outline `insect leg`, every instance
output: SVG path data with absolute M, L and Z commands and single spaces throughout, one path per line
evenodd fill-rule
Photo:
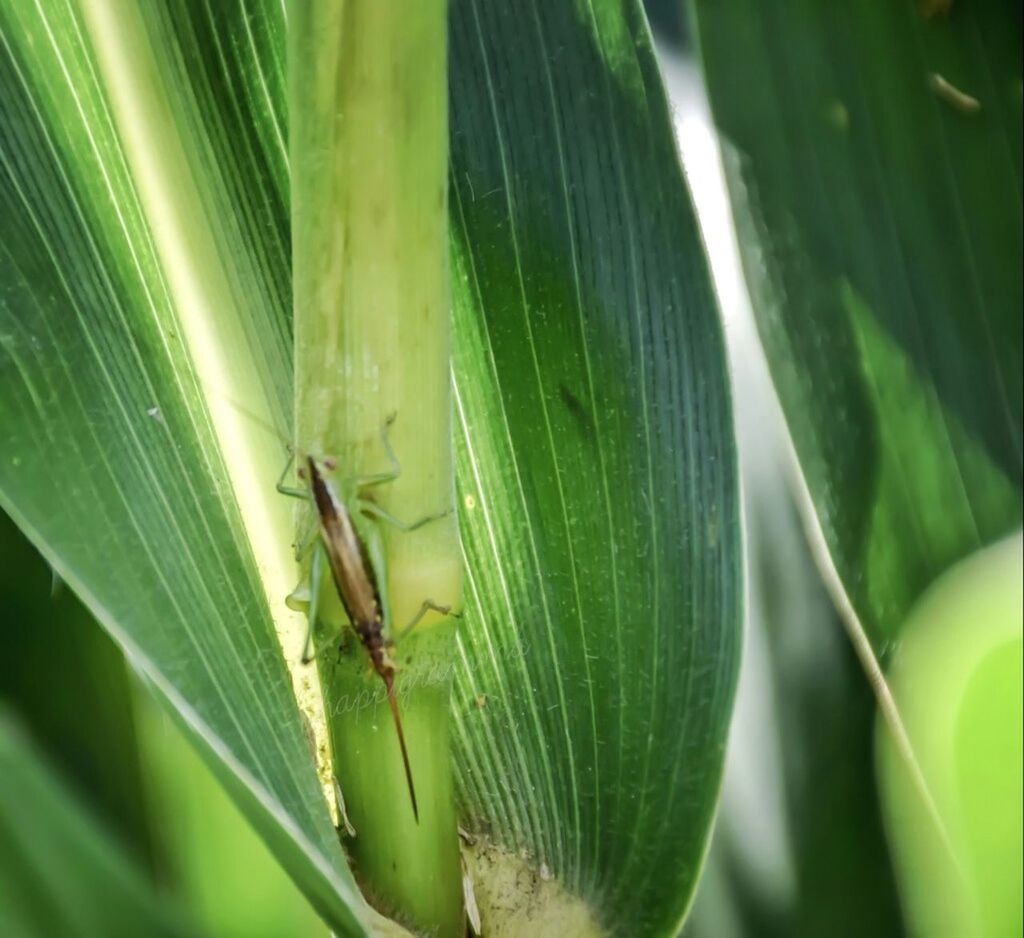
M 359 507 L 364 513 L 389 524 L 404 532 L 414 531 L 433 521 L 438 520 L 450 514 L 452 509 L 448 509 L 427 515 L 412 522 L 405 522 L 391 514 L 370 500 L 360 500 Z
M 314 521 L 308 533 L 295 544 L 295 556 L 297 561 L 303 558 L 310 549 L 314 549 L 310 574 L 310 595 L 307 613 L 307 629 L 301 660 L 305 666 L 314 660 L 318 652 L 314 650 L 314 633 L 319 611 L 320 590 L 323 574 L 323 551 L 316 548 L 320 532 L 320 524 Z M 289 458 L 275 486 L 276 490 L 283 495 L 309 500 L 310 494 L 307 489 L 294 487 L 285 485 L 285 479 L 295 460 L 295 453 L 291 450 Z
M 305 536 L 295 543 L 295 557 L 296 561 L 301 560 L 315 544 L 319 538 L 320 532 L 319 523 L 314 520 L 314 523 L 310 525 L 309 531 Z
M 307 632 L 302 657 L 302 664 L 310 664 L 320 653 L 321 649 L 314 648 L 314 635 L 319 613 L 320 585 L 323 577 L 324 563 L 324 555 L 322 550 L 316 550 L 312 560 L 310 578 L 310 598 L 307 613 Z M 332 641 L 336 632 L 332 632 L 328 641 Z
M 419 610 L 409 623 L 395 636 L 395 642 L 399 641 L 414 628 L 428 611 L 435 611 L 443 615 L 447 615 L 451 614 L 451 606 L 438 604 L 429 598 L 423 601 Z
M 395 453 L 389 438 L 390 429 L 397 416 L 397 412 L 392 412 L 385 420 L 380 433 L 381 442 L 391 465 L 391 469 L 383 472 L 353 478 L 349 482 L 357 489 L 366 488 L 394 481 L 401 475 L 401 465 Z
M 314 632 L 318 615 L 320 590 L 323 571 L 323 550 L 315 550 L 312 561 L 310 579 L 310 601 L 307 614 L 307 631 L 302 654 L 302 664 L 308 664 L 317 656 L 313 650 Z
M 285 484 L 285 480 L 294 462 L 294 452 L 291 452 L 288 461 L 275 485 L 276 490 L 281 494 L 291 497 L 300 498 L 307 501 L 311 498 L 308 489 L 289 486 Z M 319 524 L 314 522 L 308 534 L 295 544 L 295 556 L 297 561 L 305 556 L 314 543 L 319 533 Z
M 300 498 L 308 500 L 310 496 L 308 490 L 304 488 L 300 488 L 286 485 L 285 480 L 295 461 L 295 454 L 293 450 L 280 476 L 275 485 L 276 490 L 281 494 L 286 496 Z

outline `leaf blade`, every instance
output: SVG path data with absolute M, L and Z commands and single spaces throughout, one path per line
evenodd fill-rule
M 0 124 L 4 207 L 3 303 L 5 451 L 13 454 L 0 471 L 0 497 L 5 507 L 183 719 L 192 737 L 317 906 L 345 934 L 363 934 L 364 909 L 325 809 L 261 582 L 267 564 L 258 569 L 229 478 L 232 452 L 222 456 L 210 412 L 217 409 L 194 366 L 195 347 L 183 349 L 182 304 L 166 278 L 170 257 L 157 229 L 167 219 L 142 197 L 110 99 L 95 42 L 98 24 L 71 6 L 4 8 L 0 62 L 5 101 Z M 210 272 L 227 287 L 235 328 L 263 337 L 262 348 L 280 353 L 263 362 L 264 400 L 291 387 L 278 286 L 289 283 L 285 252 L 270 250 L 280 225 L 262 240 L 251 229 L 284 213 L 278 177 L 243 176 L 251 190 L 216 189 L 196 223 L 209 225 L 197 242 L 218 245 L 194 272 L 197 284 Z M 138 35 L 167 55 L 136 76 L 153 94 L 171 96 L 168 113 L 181 123 L 163 129 L 178 149 L 192 147 L 182 186 L 216 185 L 220 176 L 202 177 L 197 168 L 213 148 L 226 161 L 223 128 L 207 94 L 197 105 L 176 52 L 183 48 L 170 24 L 199 26 L 185 14 L 214 15 L 214 9 L 199 10 L 121 7 Z M 244 24 L 241 6 L 223 6 L 212 28 L 235 38 Z M 249 106 L 252 99 L 243 91 L 220 104 Z M 254 475 L 269 490 L 276 467 Z M 94 3 L 85 13 L 101 18 L 111 10 Z M 269 7 L 268 34 L 281 33 Z M 287 532 L 279 543 L 287 556 Z
M 696 878 L 717 790 L 720 760 L 735 675 L 740 610 L 738 496 L 722 342 L 691 208 L 685 196 L 662 91 L 641 14 L 631 2 L 558 9 L 525 2 L 506 12 L 463 1 L 452 10 L 452 196 L 457 456 L 463 538 L 469 578 L 456 688 L 457 777 L 466 814 L 510 847 L 525 847 L 612 930 L 665 934 L 679 924 Z M 502 786 L 534 795 L 509 799 Z

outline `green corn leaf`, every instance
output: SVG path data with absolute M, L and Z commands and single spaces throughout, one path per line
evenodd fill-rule
M 70 590 L 60 582 L 7 516 L 0 514 L 0 607 L 3 611 L 2 639 L 4 652 L 0 659 L 0 704 L 17 717 L 35 743 L 93 813 L 149 872 L 159 875 L 163 869 L 162 837 L 157 836 L 147 810 L 148 798 L 140 760 L 131 676 L 122 654 Z
M 4 935 L 45 938 L 56 934 L 79 938 L 92 938 L 97 935 L 136 935 L 173 936 L 196 935 L 196 931 L 178 912 L 156 895 L 127 854 L 121 851 L 41 756 L 7 707 L 0 708 L 0 930 Z
M 282 10 L 267 4 L 256 17 L 244 4 L 53 3 L 0 7 L 0 242 L 3 454 L 0 482 L 1 503 L 126 651 L 129 661 L 166 697 L 195 742 L 320 911 L 344 934 L 362 934 L 362 903 L 331 825 L 272 623 L 269 590 L 289 587 L 289 506 L 245 494 L 264 479 L 270 492 L 284 453 L 275 440 L 262 445 L 245 432 L 240 406 L 278 423 L 289 399 L 288 243 L 282 113 Z M 283 537 L 269 546 L 259 533 L 274 529 L 276 511 Z
M 722 338 L 695 223 L 680 173 L 665 100 L 644 22 L 635 4 L 498 4 L 457 0 L 451 21 L 453 274 L 458 467 L 462 530 L 468 577 L 456 695 L 456 768 L 466 819 L 508 846 L 524 846 L 613 933 L 674 934 L 699 872 L 716 794 L 737 662 L 741 587 L 737 480 Z
M 457 465 L 468 589 L 456 671 L 454 757 L 464 826 L 477 836 L 472 861 L 481 913 L 499 920 L 512 867 L 513 900 L 534 916 L 560 910 L 562 924 L 635 934 L 671 934 L 684 914 L 699 871 L 716 798 L 736 668 L 742 591 L 735 459 L 722 339 L 645 24 L 635 2 L 494 5 L 458 0 L 451 7 L 452 231 Z M 90 3 L 5 6 L 0 13 L 0 337 L 2 361 L 0 500 L 156 688 L 293 877 L 339 934 L 361 934 L 370 926 L 324 807 L 293 689 L 308 709 L 301 677 L 290 686 L 276 631 L 297 660 L 301 638 L 282 601 L 292 584 L 290 506 L 272 492 L 283 453 L 268 424 L 286 435 L 291 387 L 282 14 L 273 4 Z
M 918 596 L 951 563 L 1020 524 L 1022 466 L 1021 99 L 1021 5 L 989 0 L 981 2 L 795 3 L 767 4 L 749 0 L 699 0 L 695 6 L 712 110 L 727 144 L 725 163 L 746 271 L 767 356 L 820 529 L 839 580 L 876 653 L 883 656 Z

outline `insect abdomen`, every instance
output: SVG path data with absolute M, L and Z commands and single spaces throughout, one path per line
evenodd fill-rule
M 375 671 L 383 677 L 387 671 L 392 673 L 393 669 L 387 659 L 384 639 L 380 620 L 356 624 L 356 631 L 373 664 Z

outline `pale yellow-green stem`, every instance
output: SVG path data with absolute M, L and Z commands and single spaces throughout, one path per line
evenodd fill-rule
M 447 141 L 446 8 L 442 0 L 402 4 L 365 0 L 293 0 L 288 9 L 296 383 L 296 450 L 336 460 L 335 491 L 346 490 L 341 480 L 386 471 L 390 465 L 380 435 L 387 416 L 396 414 L 389 438 L 402 467 L 398 478 L 369 490 L 378 505 L 405 522 L 453 508 L 446 185 Z M 364 890 L 378 908 L 416 929 L 440 936 L 463 934 L 460 864 L 449 752 L 448 708 L 455 621 L 432 612 L 391 651 L 419 806 L 419 822 L 413 817 L 396 737 L 381 680 L 370 669 L 367 655 L 347 626 L 329 575 L 324 578 L 318 633 L 318 666 L 326 704 L 335 772 L 354 834 L 344 841 Z M 410 533 L 378 520 L 386 560 L 379 571 L 390 599 L 392 636 L 413 618 L 425 598 L 457 609 L 461 603 L 461 565 L 455 513 L 450 513 Z M 307 510 L 297 524 L 304 531 L 311 521 Z

